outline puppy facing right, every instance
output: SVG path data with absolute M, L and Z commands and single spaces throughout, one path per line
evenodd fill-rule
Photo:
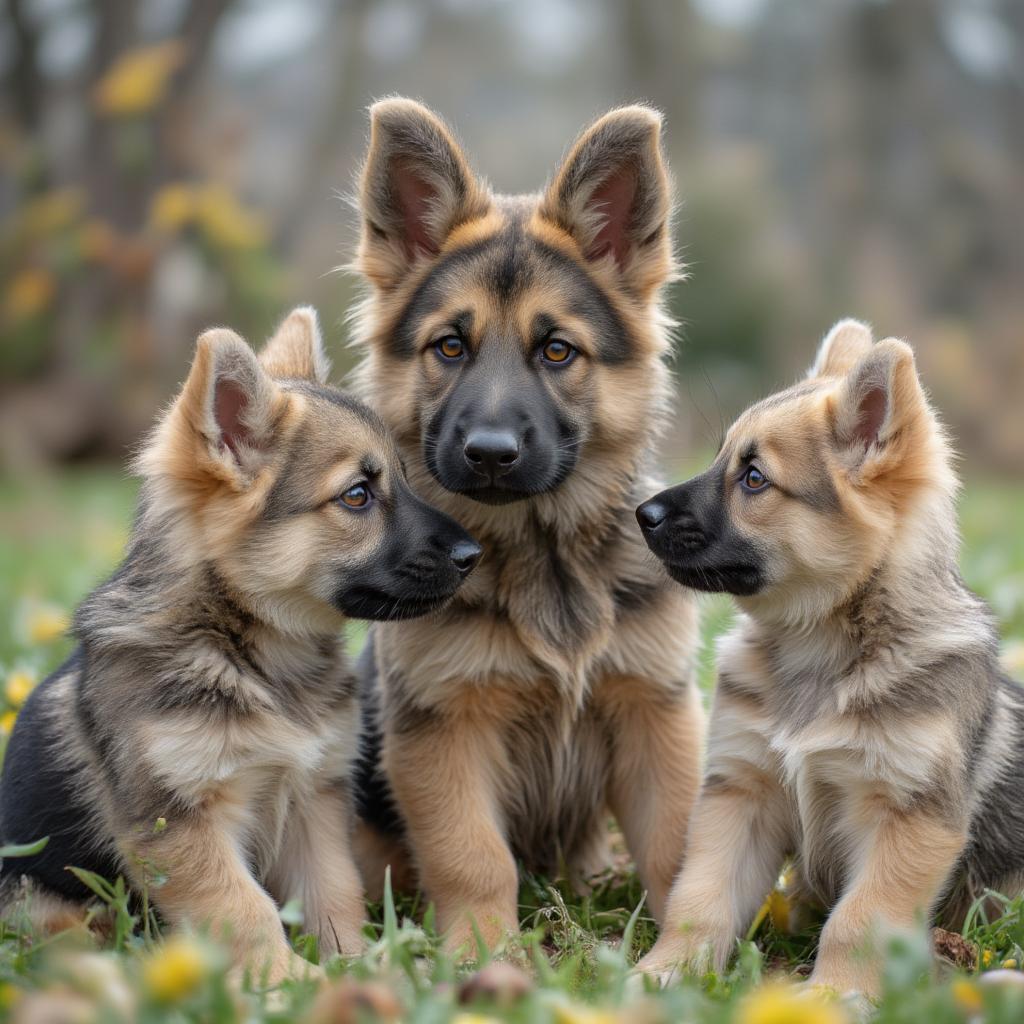
M 957 566 L 956 480 L 948 441 L 922 390 L 911 348 L 892 338 L 875 344 L 866 325 L 843 320 L 827 336 L 807 380 L 760 402 L 738 418 L 709 471 L 640 505 L 636 514 L 648 544 L 676 580 L 693 589 L 734 594 L 743 615 L 721 644 L 706 777 L 692 821 L 686 861 L 671 893 L 663 934 L 639 967 L 664 979 L 680 967 L 721 969 L 789 855 L 794 857 L 806 887 L 830 909 L 810 982 L 874 997 L 879 991 L 879 935 L 935 912 L 958 929 L 969 905 L 988 888 L 1013 896 L 1024 886 L 1024 692 L 999 670 L 997 630 L 986 606 L 963 583 Z

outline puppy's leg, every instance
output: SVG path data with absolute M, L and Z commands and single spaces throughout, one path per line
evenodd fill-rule
M 919 918 L 928 914 L 953 870 L 965 842 L 964 832 L 923 812 L 884 810 L 882 818 L 866 839 L 859 862 L 852 871 L 852 881 L 826 921 L 810 983 L 827 986 L 841 992 L 857 991 L 869 997 L 879 993 L 881 950 L 877 949 L 877 929 L 914 927 Z
M 791 813 L 781 789 L 775 781 L 751 765 L 735 765 L 729 775 L 708 776 L 691 823 L 684 867 L 669 896 L 663 932 L 651 951 L 638 965 L 641 970 L 668 980 L 679 966 L 686 965 L 698 971 L 710 968 L 723 969 L 735 942 L 774 883 L 791 840 Z
M 147 862 L 166 875 L 166 881 L 152 892 L 152 899 L 161 915 L 174 927 L 187 923 L 200 927 L 209 926 L 212 934 L 230 944 L 236 964 L 249 966 L 258 974 L 266 970 L 268 980 L 273 984 L 290 975 L 299 976 L 315 973 L 317 969 L 292 951 L 287 943 L 274 901 L 253 877 L 230 831 L 214 820 L 212 813 L 206 810 L 168 819 L 166 829 L 159 834 L 120 836 L 118 843 L 129 866 Z
M 518 880 L 516 865 L 503 833 L 498 798 L 497 770 L 505 758 L 494 725 L 484 717 L 475 715 L 445 720 L 433 717 L 430 722 L 386 737 L 384 759 L 394 791 L 406 822 L 421 881 L 428 898 L 435 903 L 438 927 L 445 935 L 446 949 L 472 957 L 477 949 L 473 923 L 490 948 L 518 929 L 517 906 Z
M 365 915 L 362 887 L 351 849 L 351 829 L 355 814 L 347 788 L 342 781 L 317 787 L 308 797 L 297 799 L 286 820 L 284 842 L 267 879 L 269 889 L 281 903 L 296 897 L 301 902 L 308 930 L 317 936 L 322 960 L 336 953 L 357 955 L 362 949 L 361 930 Z
M 612 737 L 612 763 L 608 801 L 635 860 L 651 913 L 660 924 L 664 920 L 665 902 L 682 860 L 688 822 L 700 787 L 700 764 L 704 717 L 696 689 L 690 685 L 671 692 L 661 685 L 637 678 L 613 677 L 603 680 L 595 695 Z

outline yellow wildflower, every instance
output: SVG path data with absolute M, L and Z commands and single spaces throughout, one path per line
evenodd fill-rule
M 40 268 L 28 268 L 14 275 L 7 288 L 4 298 L 4 309 L 8 318 L 15 321 L 28 320 L 42 313 L 50 303 L 56 290 L 56 284 L 52 274 L 48 271 Z
M 557 1024 L 616 1024 L 617 1017 L 609 1011 L 601 1010 L 575 1003 L 565 1003 L 554 1006 L 554 1016 Z
M 80 216 L 84 205 L 84 196 L 82 190 L 74 188 L 53 189 L 33 199 L 27 204 L 21 215 L 21 224 L 30 237 L 45 237 L 71 224 Z
M 1008 958 L 1003 961 L 1001 966 L 1005 969 L 1016 969 L 1018 965 L 1016 958 Z
M 222 185 L 212 184 L 203 187 L 197 195 L 197 217 L 206 235 L 214 245 L 231 249 L 247 249 L 258 248 L 266 243 L 268 235 L 267 228 L 261 217 L 241 204 L 232 192 Z
M 2 982 L 0 985 L 0 1010 L 8 1010 L 12 1009 L 22 996 L 22 990 L 7 982 Z
M 28 638 L 33 644 L 43 644 L 52 642 L 63 637 L 69 626 L 68 616 L 63 610 L 53 605 L 45 604 L 38 604 L 31 609 L 26 620 L 26 627 Z
M 9 673 L 5 685 L 5 696 L 12 707 L 17 708 L 22 705 L 36 685 L 37 679 L 32 673 L 24 669 L 16 669 Z
M 769 984 L 752 993 L 741 1002 L 735 1021 L 739 1024 L 845 1024 L 845 1017 L 836 1004 L 827 1001 L 808 991 L 785 985 Z
M 790 931 L 790 900 L 786 892 L 776 888 L 772 890 L 768 898 L 768 912 L 775 930 L 784 934 Z
M 961 978 L 954 981 L 951 987 L 953 999 L 959 1009 L 968 1016 L 980 1013 L 984 1007 L 984 1002 L 980 992 L 976 985 L 970 981 Z
M 99 112 L 112 116 L 129 116 L 142 114 L 154 108 L 163 98 L 172 75 L 181 65 L 185 57 L 185 49 L 180 41 L 172 40 L 166 42 L 134 49 L 120 56 L 108 70 L 96 87 L 94 98 Z
M 981 959 L 981 963 L 983 967 L 988 967 L 992 965 L 994 958 L 994 953 L 990 950 L 987 949 L 982 952 Z
M 12 733 L 17 715 L 17 711 L 9 710 L 0 715 L 0 735 L 8 736 Z
M 150 955 L 143 968 L 143 979 L 148 992 L 160 1002 L 173 1002 L 186 998 L 198 990 L 210 973 L 209 957 L 206 949 L 195 940 L 185 936 L 177 936 L 170 939 Z
M 499 1019 L 492 1016 L 474 1013 L 460 1012 L 455 1015 L 452 1019 L 452 1024 L 500 1024 Z
M 196 205 L 194 190 L 186 184 L 176 183 L 165 186 L 154 196 L 150 209 L 149 217 L 151 225 L 159 231 L 169 233 L 177 233 L 195 217 Z

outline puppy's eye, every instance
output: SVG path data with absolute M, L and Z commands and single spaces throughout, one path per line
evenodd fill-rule
M 449 335 L 438 340 L 434 345 L 435 350 L 444 361 L 454 362 L 462 359 L 465 354 L 465 348 L 464 344 L 460 338 L 454 335 Z
M 749 492 L 754 493 L 765 490 L 769 485 L 769 481 L 765 475 L 754 465 L 750 465 L 745 472 L 741 479 L 741 484 L 744 489 Z
M 340 503 L 349 508 L 354 509 L 362 509 L 367 507 L 371 502 L 372 498 L 372 494 L 369 488 L 366 484 L 357 484 L 347 490 L 340 495 L 338 499 Z
M 573 360 L 578 350 L 566 341 L 556 338 L 551 338 L 542 348 L 541 355 L 544 362 L 555 365 L 565 365 Z

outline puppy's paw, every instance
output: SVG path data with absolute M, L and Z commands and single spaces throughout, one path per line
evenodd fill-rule
M 659 939 L 649 953 L 638 962 L 635 969 L 637 973 L 651 978 L 662 988 L 675 984 L 687 974 L 702 976 L 715 965 L 714 944 L 711 940 L 702 940 L 693 932 L 684 939 Z

